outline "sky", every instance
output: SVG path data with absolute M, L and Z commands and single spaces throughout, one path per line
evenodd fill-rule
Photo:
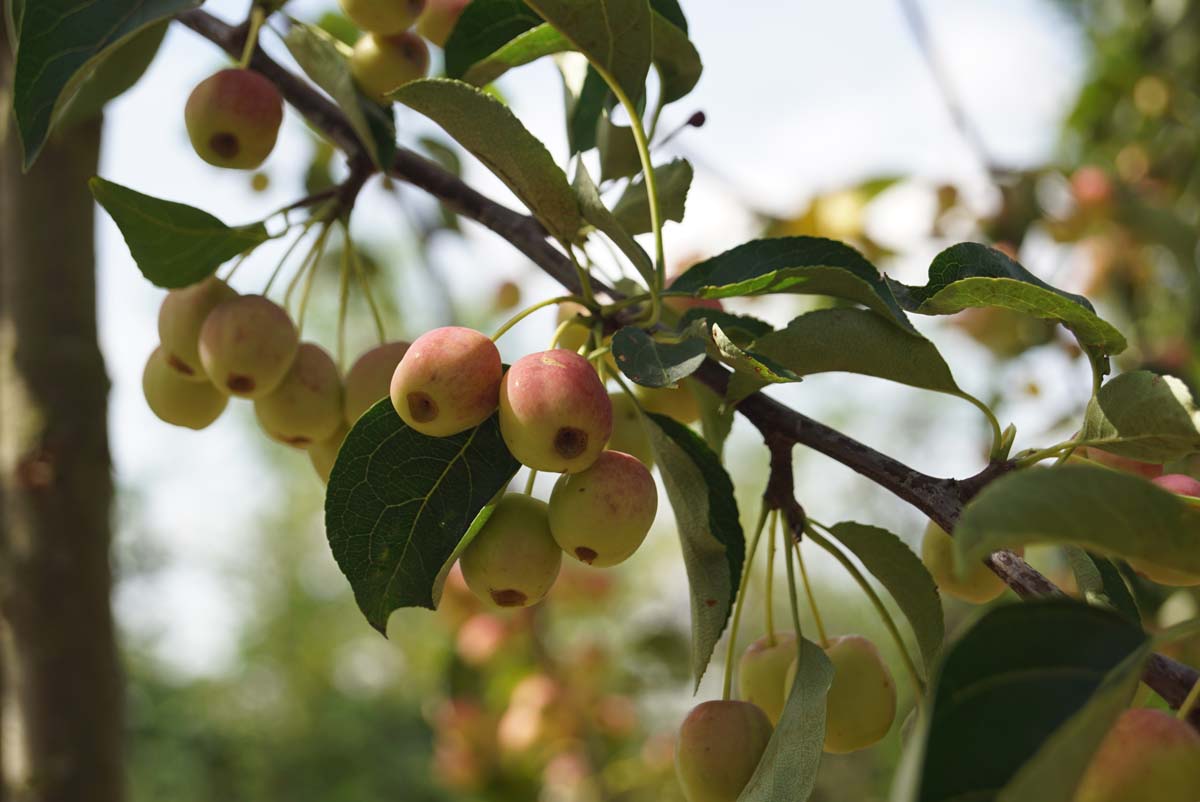
M 664 116 L 664 131 L 703 109 L 708 123 L 681 135 L 666 151 L 693 159 L 697 172 L 684 223 L 667 226 L 669 255 L 719 252 L 755 235 L 746 205 L 779 214 L 800 210 L 811 195 L 871 176 L 901 173 L 958 185 L 974 205 L 993 203 L 979 158 L 957 132 L 895 0 L 853 0 L 844 3 L 684 0 L 693 38 L 706 64 L 697 90 Z M 112 221 L 99 215 L 100 336 L 113 382 L 111 417 L 114 460 L 123 498 L 122 527 L 143 533 L 165 557 L 165 571 L 122 585 L 116 610 L 134 634 L 158 633 L 162 659 L 184 674 L 209 674 L 229 667 L 247 566 L 253 559 L 256 520 L 280 488 L 254 437 L 250 405 L 240 403 L 202 434 L 170 427 L 154 418 L 141 396 L 142 364 L 156 343 L 155 315 L 163 293 L 141 277 Z M 1060 125 L 1083 75 L 1083 41 L 1048 0 L 920 0 L 941 62 L 994 162 L 1021 167 L 1053 159 Z M 143 82 L 109 107 L 100 175 L 143 192 L 199 206 L 234 224 L 253 221 L 303 195 L 299 176 L 309 157 L 311 138 L 291 111 L 267 167 L 272 186 L 262 195 L 249 191 L 246 174 L 209 168 L 190 151 L 183 125 L 183 105 L 193 85 L 226 63 L 215 46 L 176 25 Z M 783 391 L 782 398 L 934 473 L 961 475 L 978 468 L 978 455 L 953 450 L 965 432 L 978 435 L 979 419 L 969 406 L 855 378 L 829 376 Z M 480 306 L 480 293 L 510 276 L 528 278 L 528 299 L 556 292 L 513 249 L 486 231 L 469 225 L 466 243 L 439 247 L 435 254 L 459 303 Z M 550 64 L 537 64 L 505 77 L 500 85 L 520 118 L 561 158 L 566 151 L 558 77 Z M 926 241 L 918 220 L 930 193 L 918 183 L 881 205 L 871 224 L 910 254 L 888 268 L 901 280 L 923 283 L 923 266 L 942 243 Z M 353 220 L 355 237 L 390 249 L 406 247 L 395 206 L 375 182 L 365 189 Z M 798 478 L 833 482 L 835 491 L 821 495 L 845 501 L 866 489 L 858 478 L 824 460 L 802 459 Z M 502 344 L 507 359 L 542 346 L 552 328 L 549 315 L 532 318 Z M 239 271 L 236 288 L 259 293 L 275 260 L 269 247 Z M 906 442 L 904 421 L 909 415 L 928 414 L 932 403 L 943 429 L 921 443 Z M 468 157 L 465 174 L 471 184 L 512 206 L 519 205 L 498 181 Z M 986 359 L 968 359 L 957 377 L 967 390 L 983 388 L 993 379 Z M 209 0 L 204 9 L 231 22 L 245 18 L 246 0 Z M 406 316 L 403 334 L 409 338 L 440 322 L 429 305 Z M 910 542 L 919 530 L 919 518 L 887 506 L 864 505 L 860 519 L 905 514 Z M 288 6 L 294 17 L 314 21 L 331 3 L 296 0 Z M 401 141 L 433 128 L 410 113 L 401 116 Z M 730 451 L 755 460 L 751 435 L 739 426 Z M 754 312 L 786 322 L 787 306 L 767 304 Z M 288 60 L 278 38 L 267 32 L 263 45 L 280 60 Z M 979 357 L 972 345 L 947 335 L 954 352 Z M 1018 405 L 1007 411 L 1019 425 L 1032 415 Z M 1052 362 L 1023 369 L 1052 373 L 1064 367 Z M 1072 397 L 1041 402 L 1074 404 Z

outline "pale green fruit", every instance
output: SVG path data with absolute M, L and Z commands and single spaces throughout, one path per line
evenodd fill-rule
M 1200 799 L 1200 735 L 1188 724 L 1165 712 L 1148 709 L 1133 709 L 1123 713 L 1106 736 L 1085 773 L 1077 789 L 1074 802 L 1195 802 Z
M 255 412 L 261 426 L 272 438 L 289 445 L 304 448 L 330 437 L 342 424 L 342 388 L 338 369 L 330 355 L 318 345 L 306 342 L 300 344 L 290 369 L 273 391 L 255 401 Z
M 444 47 L 458 20 L 470 0 L 428 0 L 425 10 L 417 22 L 417 32 L 439 46 Z
M 380 34 L 396 34 L 406 30 L 413 25 L 425 9 L 426 4 L 425 0 L 338 0 L 344 14 L 362 30 Z
M 409 32 L 391 35 L 364 34 L 356 43 L 350 59 L 350 67 L 354 78 L 363 92 L 381 102 L 385 102 L 387 97 L 405 84 L 424 77 L 428 73 L 430 58 L 428 47 L 420 37 Z
M 463 576 L 468 586 L 477 597 L 494 607 L 526 607 L 541 601 L 552 587 L 561 567 L 562 552 L 550 533 L 547 504 L 522 494 L 507 494 L 501 499 L 490 517 L 462 554 L 460 560 Z
M 478 331 L 462 327 L 442 327 L 423 334 L 414 341 L 396 367 L 390 383 L 390 397 L 393 405 L 406 424 L 420 433 L 434 437 L 450 436 L 480 425 L 494 413 L 497 407 L 503 368 L 499 353 L 494 343 Z
M 685 425 L 690 425 L 700 420 L 701 412 L 698 400 L 692 391 L 685 383 L 681 382 L 674 388 L 650 388 L 639 386 L 635 391 L 643 407 L 647 412 L 667 416 Z
M 333 435 L 309 446 L 307 450 L 314 469 L 323 482 L 327 483 L 341 447 L 349 431 L 349 427 L 342 423 Z
M 557 480 L 549 501 L 549 521 L 552 534 L 562 550 L 583 562 L 598 567 L 612 566 L 624 561 L 638 549 L 648 533 L 657 512 L 658 498 L 657 488 L 650 473 L 642 463 L 630 455 L 614 451 L 604 451 L 590 467 L 579 473 L 563 475 Z
M 773 644 L 766 636 L 751 643 L 741 657 L 738 664 L 739 694 L 744 700 L 754 704 L 764 711 L 773 725 L 779 722 L 790 688 L 790 682 L 786 682 L 789 669 L 797 656 L 797 643 L 794 631 L 776 634 Z
M 205 373 L 199 356 L 199 338 L 200 330 L 209 313 L 218 305 L 237 296 L 237 292 L 220 279 L 209 277 L 195 284 L 168 292 L 160 307 L 158 318 L 158 331 L 165 359 L 169 366 L 187 379 L 198 382 L 210 382 Z
M 409 342 L 397 341 L 383 344 L 364 352 L 349 369 L 344 382 L 344 419 L 352 426 L 373 404 L 389 396 L 391 380 L 401 359 L 409 348 Z
M 500 420 L 501 432 L 508 449 L 522 464 L 539 471 L 566 473 L 577 473 L 590 467 L 599 457 L 612 433 L 612 405 L 601 381 L 587 360 L 570 351 L 558 349 L 528 355 L 516 361 L 505 374 L 500 393 Z
M 283 115 L 282 97 L 272 82 L 259 73 L 246 69 L 225 69 L 201 82 L 189 96 L 185 109 L 185 121 L 190 140 L 197 154 L 208 163 L 221 167 L 239 169 L 256 169 L 269 156 L 274 147 Z
M 227 404 L 227 397 L 219 392 L 209 382 L 197 382 L 186 379 L 168 365 L 162 348 L 158 347 L 152 353 L 146 364 L 143 375 L 143 390 L 148 405 L 157 417 L 168 423 L 197 430 L 205 428 L 218 418 Z
M 896 715 L 896 690 L 892 676 L 873 643 L 860 635 L 846 635 L 830 640 L 825 650 L 833 666 L 834 676 L 827 698 L 826 727 L 824 750 L 829 753 L 842 754 L 867 748 L 885 737 L 890 729 Z M 785 686 L 790 691 L 797 672 L 797 664 L 794 660 L 788 671 Z
M 234 298 L 217 305 L 206 318 L 200 330 L 199 347 L 201 362 L 207 375 L 218 389 L 236 396 L 255 399 L 265 396 L 275 389 L 290 369 L 299 345 L 298 331 L 284 309 L 261 295 L 247 295 Z
M 676 773 L 687 802 L 736 802 L 758 766 L 772 733 L 772 725 L 763 711 L 748 701 L 706 701 L 691 711 L 681 726 L 675 754 Z
M 970 603 L 983 604 L 992 601 L 1003 593 L 1006 588 L 1005 583 L 982 562 L 972 565 L 966 576 L 961 576 L 956 572 L 953 540 L 951 536 L 931 521 L 925 531 L 921 548 L 921 559 L 932 576 L 941 592 Z
M 624 392 L 610 394 L 610 399 L 613 409 L 613 430 L 607 445 L 608 449 L 633 455 L 649 468 L 654 467 L 654 452 L 642 421 L 642 416 L 634 399 Z

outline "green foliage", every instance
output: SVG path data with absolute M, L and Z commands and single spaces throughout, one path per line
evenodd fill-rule
M 27 170 L 32 165 L 50 132 L 56 114 L 105 56 L 143 30 L 180 12 L 199 5 L 199 0 L 121 0 L 100 4 L 79 0 L 39 0 L 26 6 L 22 4 L 17 35 L 17 58 L 13 80 L 13 110 L 24 153 L 24 165 Z
M 1108 559 L 1075 546 L 1068 545 L 1063 547 L 1063 552 L 1070 565 L 1080 592 L 1087 603 L 1112 608 L 1124 615 L 1132 621 L 1141 622 L 1141 616 L 1135 599 L 1116 565 Z
M 490 500 L 510 482 L 519 467 L 504 445 L 495 416 L 476 428 L 452 437 L 430 438 L 411 430 L 398 417 L 387 398 L 363 415 L 349 433 L 331 474 L 326 497 L 326 529 L 334 557 L 353 588 L 357 602 L 370 624 L 384 634 L 390 612 L 402 607 L 435 607 L 443 572 Z
M 631 233 L 614 215 L 603 202 L 599 191 L 584 165 L 581 159 L 578 164 L 574 182 L 574 188 L 579 201 L 581 211 L 586 221 L 608 237 L 622 252 L 638 272 L 648 287 L 653 284 L 655 272 L 653 260 L 634 239 Z
M 679 222 L 684 218 L 687 196 L 692 183 L 693 171 L 691 164 L 681 158 L 664 165 L 655 167 L 660 211 L 663 220 Z M 632 236 L 652 232 L 649 202 L 643 177 L 633 180 L 612 209 L 612 213 L 622 227 Z
M 635 102 L 641 98 L 653 55 L 653 22 L 648 0 L 530 0 L 529 5 L 544 19 L 560 31 L 599 69 L 607 72 L 621 89 Z
M 686 337 L 678 342 L 670 343 L 658 341 L 641 329 L 632 326 L 622 328 L 615 333 L 612 340 L 612 354 L 621 372 L 639 385 L 658 388 L 672 386 L 695 371 L 705 359 L 706 351 L 703 340 L 692 337 Z
M 716 644 L 725 628 L 737 596 L 745 555 L 745 543 L 731 480 L 716 454 L 690 429 L 664 416 L 648 415 L 647 428 L 666 492 L 674 511 L 690 587 L 692 626 L 692 670 L 697 688 L 707 668 Z
M 154 284 L 168 289 L 191 285 L 214 273 L 219 266 L 230 259 L 256 247 L 268 239 L 268 234 L 262 222 L 232 228 L 206 212 L 184 204 L 154 198 L 100 178 L 94 178 L 90 183 L 92 194 L 116 222 L 140 270 Z
M 1141 478 L 1103 468 L 1080 465 L 1067 465 L 1050 469 L 1031 469 L 1017 472 L 992 482 L 965 508 L 954 531 L 958 565 L 965 566 L 998 549 L 1038 543 L 1069 544 L 1090 548 L 1103 554 L 1142 559 L 1151 564 L 1168 565 L 1187 573 L 1200 573 L 1200 510 L 1173 494 Z
M 160 22 L 143 29 L 101 56 L 96 65 L 81 83 L 77 92 L 62 108 L 53 123 L 54 127 L 67 127 L 92 118 L 101 112 L 106 104 L 134 86 L 146 71 L 157 54 L 168 27 L 167 22 Z
M 492 58 L 511 44 L 522 38 L 541 23 L 541 18 L 522 0 L 474 0 L 464 10 L 446 43 L 445 52 L 445 69 L 447 77 L 472 81 L 467 75 L 473 66 Z
M 946 654 L 930 693 L 928 706 L 911 737 L 900 776 L 894 790 L 893 802 L 939 802 L 966 799 L 992 799 L 1038 751 L 1040 747 L 1090 700 L 1112 670 L 1145 646 L 1147 639 L 1140 627 L 1117 614 L 1069 601 L 1050 600 L 998 607 L 985 614 Z
M 1089 403 L 1080 438 L 1096 442 L 1106 451 L 1134 459 L 1157 463 L 1169 462 L 1200 450 L 1200 416 L 1187 385 L 1175 377 L 1163 376 L 1145 371 L 1136 371 L 1118 376 L 1106 383 Z

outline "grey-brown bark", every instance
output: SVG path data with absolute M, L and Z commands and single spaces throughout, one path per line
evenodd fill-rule
M 93 205 L 85 183 L 97 170 L 101 121 L 93 120 L 54 137 L 29 175 L 20 173 L 20 149 L 8 117 L 11 59 L 0 21 L 0 274 L 0 651 L 3 686 L 3 736 L 0 740 L 0 796 L 7 802 L 117 802 L 123 796 L 121 687 L 110 602 L 111 576 L 109 560 L 112 484 L 106 422 L 108 381 L 98 345 L 95 300 Z

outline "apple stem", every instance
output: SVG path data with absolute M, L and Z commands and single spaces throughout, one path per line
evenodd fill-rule
M 536 480 L 538 475 L 538 471 L 534 469 L 530 469 L 526 484 L 524 491 L 525 495 L 532 496 L 535 486 Z
M 796 558 L 800 573 L 802 583 L 806 593 L 818 633 L 819 641 L 822 649 L 827 649 L 829 645 L 827 635 L 807 572 L 800 541 L 796 540 L 795 545 Z
M 1177 712 L 1177 718 L 1182 721 L 1187 721 L 1190 715 L 1200 701 L 1200 680 L 1197 680 L 1193 685 L 1187 697 Z
M 774 647 L 777 641 L 774 624 L 773 603 L 774 599 L 773 584 L 775 566 L 776 544 L 776 534 L 778 530 L 779 510 L 772 510 L 768 527 L 768 537 L 767 566 L 765 582 L 765 598 L 764 605 L 767 642 L 769 646 Z
M 380 345 L 386 344 L 387 340 L 385 326 L 367 275 L 355 246 L 350 235 L 348 222 L 346 228 L 346 234 L 345 249 L 348 253 L 358 283 L 371 312 Z
M 732 698 L 732 680 L 736 646 L 741 615 L 748 587 L 754 557 L 770 511 L 768 504 L 764 501 L 745 557 L 739 589 L 729 633 L 723 685 L 723 700 L 727 701 Z
M 239 68 L 243 69 L 247 68 L 256 48 L 259 31 L 265 19 L 265 13 L 262 7 L 255 4 L 251 11 L 248 30 L 241 58 L 239 62 Z

